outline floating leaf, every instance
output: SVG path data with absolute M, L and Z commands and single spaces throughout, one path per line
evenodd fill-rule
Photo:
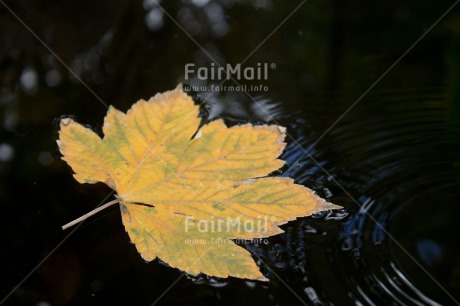
M 324 210 L 340 208 L 323 200 L 308 188 L 294 184 L 291 178 L 267 177 L 268 174 L 280 168 L 285 163 L 278 158 L 285 147 L 284 128 L 274 125 L 253 126 L 248 124 L 228 128 L 221 119 L 214 121 L 197 130 L 200 123 L 198 107 L 179 85 L 175 90 L 159 94 L 147 101 L 139 100 L 126 114 L 110 107 L 103 126 L 104 139 L 71 119 L 62 120 L 58 144 L 64 160 L 73 168 L 75 179 L 81 183 L 103 182 L 116 191 L 121 210 L 123 223 L 132 241 L 143 258 L 148 261 L 158 258 L 172 266 L 194 275 L 201 273 L 219 277 L 233 276 L 241 278 L 266 280 L 254 262 L 249 252 L 235 244 L 231 239 L 250 239 L 266 237 L 283 232 L 278 226 L 296 218 Z

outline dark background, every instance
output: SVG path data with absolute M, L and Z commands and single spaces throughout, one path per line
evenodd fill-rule
M 104 102 L 125 111 L 137 100 L 173 88 L 184 79 L 184 65 L 210 66 L 214 57 L 220 64 L 241 62 L 257 47 L 244 66 L 254 66 L 258 63 L 276 63 L 267 80 L 268 92 L 249 92 L 269 110 L 263 113 L 247 95 L 197 93 L 202 100 L 205 120 L 223 116 L 228 123 L 275 121 L 287 127 L 290 135 L 306 149 L 315 144 L 310 152 L 333 179 L 314 163 L 290 138 L 283 157 L 288 163 L 279 174 L 289 176 L 346 209 L 335 213 L 328 212 L 286 224 L 285 234 L 270 238 L 268 246 L 247 245 L 271 283 L 250 282 L 238 279 L 219 280 L 206 277 L 183 277 L 159 300 L 157 305 L 295 305 L 299 304 L 352 305 L 395 305 L 458 304 L 460 289 L 459 225 L 457 208 L 460 197 L 460 7 L 453 8 L 327 135 L 316 141 L 455 1 L 306 1 L 289 19 L 284 19 L 302 2 L 269 0 L 161 1 L 161 5 L 180 26 L 176 24 L 152 1 L 34 1 L 18 0 L 5 2 Z M 0 300 L 7 296 L 67 235 L 60 226 L 93 209 L 110 193 L 104 185 L 79 185 L 73 178 L 70 168 L 61 160 L 56 144 L 59 117 L 71 115 L 100 132 L 106 107 L 73 75 L 0 2 L 0 195 L 2 247 L 0 253 Z M 144 263 L 123 229 L 118 207 L 113 207 L 86 221 L 3 302 L 7 305 L 151 305 L 182 273 L 157 262 Z M 258 45 L 282 22 L 286 21 L 258 49 Z M 205 49 L 204 53 L 180 27 Z

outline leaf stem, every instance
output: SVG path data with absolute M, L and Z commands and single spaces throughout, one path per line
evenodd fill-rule
M 109 202 L 103 205 L 98 207 L 95 209 L 76 219 L 62 226 L 62 229 L 65 230 L 70 227 L 78 223 L 83 221 L 89 217 L 103 210 L 108 207 L 117 203 L 119 203 L 119 200 L 117 199 L 114 200 Z

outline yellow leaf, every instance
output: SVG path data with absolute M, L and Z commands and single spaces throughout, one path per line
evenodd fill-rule
M 92 131 L 69 119 L 62 120 L 58 144 L 64 160 L 73 168 L 75 179 L 81 183 L 104 182 L 116 191 L 121 208 L 123 224 L 142 257 L 148 261 L 159 258 L 170 265 L 193 275 L 201 273 L 219 277 L 231 276 L 250 279 L 266 280 L 258 269 L 249 252 L 236 245 L 231 239 L 250 239 L 266 237 L 283 232 L 278 226 L 298 217 L 305 216 L 324 210 L 341 208 L 323 200 L 308 188 L 295 184 L 290 178 L 266 177 L 285 163 L 278 158 L 285 146 L 283 128 L 273 125 L 253 126 L 249 124 L 227 128 L 221 119 L 199 128 L 198 108 L 179 86 L 175 90 L 156 95 L 148 101 L 140 100 L 125 114 L 111 107 L 104 121 L 103 140 Z

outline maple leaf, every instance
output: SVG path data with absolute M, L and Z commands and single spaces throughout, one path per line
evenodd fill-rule
M 139 100 L 126 114 L 110 107 L 104 121 L 102 140 L 96 133 L 68 118 L 61 120 L 58 144 L 64 160 L 73 168 L 75 179 L 81 183 L 103 182 L 116 191 L 119 204 L 123 223 L 130 238 L 143 258 L 148 261 L 158 258 L 170 265 L 193 275 L 201 273 L 224 278 L 230 276 L 250 279 L 267 280 L 260 272 L 249 252 L 234 243 L 231 239 L 252 239 L 266 237 L 283 232 L 278 226 L 298 217 L 305 216 L 324 210 L 341 208 L 325 201 L 308 188 L 295 184 L 291 178 L 266 177 L 285 163 L 278 158 L 285 147 L 285 129 L 275 125 L 254 126 L 247 124 L 228 128 L 221 119 L 211 122 L 197 130 L 200 124 L 199 109 L 179 85 L 175 90 L 156 95 L 148 101 Z

